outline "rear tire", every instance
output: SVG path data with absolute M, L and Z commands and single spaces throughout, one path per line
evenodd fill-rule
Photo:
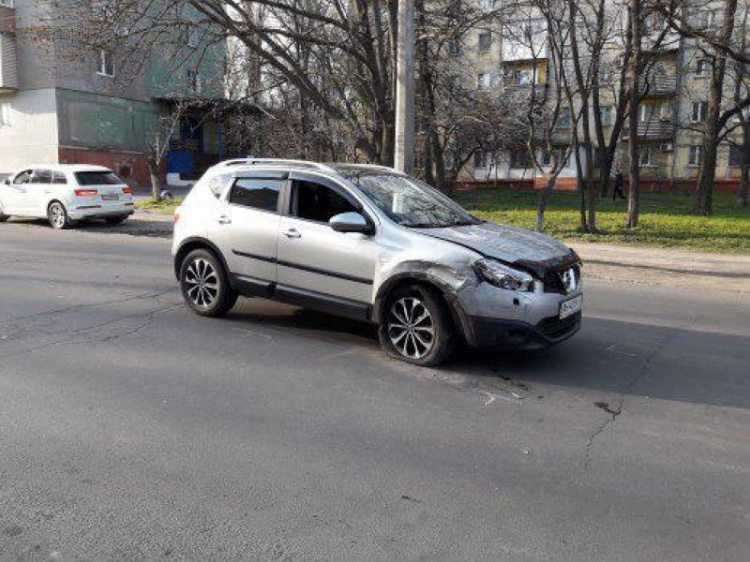
M 180 282 L 182 294 L 185 301 L 194 312 L 202 316 L 213 317 L 221 316 L 228 312 L 236 303 L 238 295 L 230 285 L 228 275 L 221 262 L 209 250 L 199 249 L 189 253 L 182 262 L 180 269 Z
M 71 221 L 63 204 L 58 201 L 53 201 L 49 206 L 47 215 L 49 224 L 55 229 L 61 230 L 69 228 L 71 225 Z
M 455 343 L 454 329 L 450 313 L 441 296 L 435 291 L 420 285 L 410 285 L 396 290 L 390 295 L 385 305 L 378 332 L 381 345 L 389 356 L 415 365 L 428 367 L 439 365 L 450 357 Z
M 123 215 L 121 216 L 107 217 L 105 220 L 108 225 L 119 225 L 129 217 L 127 215 Z

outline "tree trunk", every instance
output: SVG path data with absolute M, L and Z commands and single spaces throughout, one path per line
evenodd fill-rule
M 706 120 L 704 126 L 703 150 L 704 154 L 693 212 L 702 216 L 709 216 L 713 213 L 712 201 L 716 171 L 717 153 L 719 138 L 723 125 L 719 120 L 723 98 L 726 64 L 726 54 L 720 50 L 714 57 L 714 63 L 711 74 Z M 726 0 L 722 16 L 719 41 L 723 44 L 730 43 L 734 27 L 734 19 L 737 6 L 737 0 Z
M 556 179 L 556 176 L 551 176 L 546 187 L 540 192 L 540 196 L 537 211 L 536 227 L 535 228 L 536 232 L 543 232 L 544 228 L 544 215 L 547 201 L 552 192 L 553 192 Z
M 750 184 L 750 164 L 744 163 L 741 169 L 741 177 L 737 192 L 736 201 L 737 206 L 741 208 L 747 207 L 748 201 L 748 195 Z
M 159 164 L 155 158 L 151 156 L 148 156 L 147 161 L 151 182 L 151 189 L 152 199 L 156 201 L 161 200 L 161 184 L 159 176 Z
M 709 130 L 705 135 L 703 144 L 704 156 L 700 172 L 699 180 L 697 188 L 695 204 L 693 210 L 694 214 L 702 216 L 711 216 L 713 212 L 713 187 L 715 176 L 717 157 L 718 133 L 715 126 L 711 123 L 706 125 Z
M 604 198 L 608 195 L 610 179 L 612 171 L 614 159 L 609 150 L 606 148 L 600 151 L 600 171 L 599 194 L 601 198 Z
M 630 79 L 630 101 L 628 117 L 629 129 L 629 176 L 627 228 L 631 229 L 637 227 L 639 216 L 639 199 L 640 163 L 639 159 L 640 149 L 638 135 L 638 116 L 640 104 L 640 96 L 638 86 L 642 62 L 641 27 L 641 0 L 632 0 L 632 6 L 629 10 L 629 25 L 632 31 L 633 55 L 632 69 Z

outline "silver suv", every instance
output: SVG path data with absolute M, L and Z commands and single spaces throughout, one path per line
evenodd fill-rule
M 457 341 L 464 340 L 468 345 L 537 350 L 570 338 L 580 328 L 582 303 L 580 261 L 573 250 L 545 235 L 477 219 L 437 190 L 416 179 L 385 167 L 283 160 L 245 159 L 225 161 L 207 171 L 176 211 L 173 250 L 175 272 L 187 303 L 198 315 L 219 316 L 230 310 L 239 296 L 268 298 L 377 324 L 381 345 L 390 356 L 418 365 L 431 366 L 446 360 Z

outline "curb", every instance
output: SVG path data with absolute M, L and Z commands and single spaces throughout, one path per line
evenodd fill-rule
M 674 268 L 663 266 L 648 265 L 599 259 L 593 259 L 589 258 L 583 260 L 584 265 L 589 264 L 601 265 L 624 268 L 630 268 L 671 273 L 677 273 L 698 276 L 706 276 L 723 278 L 750 279 L 750 275 L 737 272 L 720 272 L 712 270 Z

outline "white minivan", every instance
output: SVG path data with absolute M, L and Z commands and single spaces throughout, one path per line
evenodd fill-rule
M 88 165 L 51 165 L 28 166 L 13 174 L 0 184 L 0 223 L 12 216 L 38 218 L 46 218 L 54 229 L 65 229 L 77 221 L 92 219 L 103 219 L 110 224 L 118 224 L 134 213 L 134 203 L 131 188 L 112 171 L 104 167 Z

